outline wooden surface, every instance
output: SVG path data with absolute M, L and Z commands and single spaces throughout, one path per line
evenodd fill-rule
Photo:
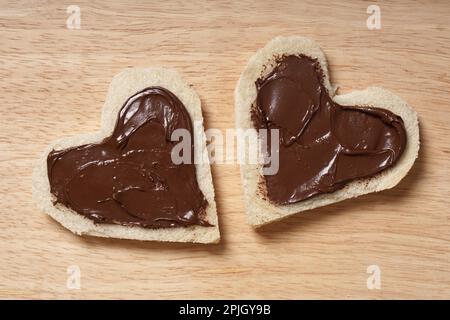
M 366 8 L 372 2 L 286 1 L 240 1 L 230 2 L 174 1 L 133 2 L 54 1 L 0 2 L 0 121 L 0 297 L 11 298 L 450 298 L 450 187 L 450 92 L 449 70 L 450 58 L 449 1 L 380 3 L 382 30 L 368 30 Z M 131 66 L 164 66 L 177 68 L 201 95 L 207 128 L 225 129 L 234 127 L 233 91 L 240 73 L 250 56 L 276 35 L 302 35 L 317 39 L 329 59 L 332 80 L 344 92 L 372 85 L 382 85 L 407 100 L 419 112 L 422 144 L 418 160 L 410 173 L 395 189 L 322 208 L 284 220 L 257 232 L 246 226 L 238 167 L 234 165 L 214 165 L 213 173 L 222 237 L 220 245 L 165 244 L 77 237 L 37 210 L 31 199 L 31 173 L 35 160 L 46 145 L 55 139 L 98 129 L 102 104 L 111 78 L 122 69 Z M 77 3 L 81 9 L 81 30 L 67 30 L 66 6 Z M 81 269 L 81 290 L 71 290 L 66 287 L 67 267 L 75 264 Z M 381 271 L 381 290 L 368 290 L 366 284 L 368 265 L 378 265 Z

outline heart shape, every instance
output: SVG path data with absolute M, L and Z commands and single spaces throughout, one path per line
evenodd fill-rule
M 34 170 L 33 179 L 33 197 L 40 207 L 56 220 L 75 233 L 106 237 L 147 240 L 211 243 L 220 239 L 210 167 L 208 162 L 198 164 L 191 163 L 173 164 L 171 157 L 171 151 L 176 142 L 171 141 L 171 133 L 177 129 L 187 130 L 192 139 L 191 152 L 192 159 L 197 158 L 205 159 L 206 147 L 200 101 L 199 97 L 189 84 L 174 70 L 159 68 L 144 69 L 132 67 L 116 75 L 111 83 L 103 110 L 101 131 L 58 140 L 46 149 Z
M 306 56 L 291 55 L 278 58 L 274 70 L 256 82 L 258 92 L 252 115 L 255 127 L 269 130 L 280 129 L 280 138 L 276 142 L 270 139 L 268 150 L 272 149 L 271 144 L 276 143 L 278 148 L 279 162 L 279 169 L 277 173 L 264 176 L 267 198 L 278 204 L 296 203 L 319 194 L 333 192 L 344 187 L 348 182 L 360 178 L 370 177 L 395 164 L 402 154 L 406 144 L 406 132 L 401 118 L 386 109 L 356 106 L 342 106 L 332 100 L 322 81 L 323 77 L 318 61 Z
M 73 148 L 50 152 L 47 161 L 48 174 L 52 193 L 56 196 L 56 203 L 60 203 L 98 223 L 111 223 L 125 225 L 138 225 L 143 227 L 160 228 L 195 225 L 211 226 L 208 222 L 203 220 L 207 203 L 197 183 L 193 154 L 193 144 L 191 143 L 191 163 L 173 164 L 171 157 L 171 152 L 175 142 L 171 141 L 172 133 L 178 129 L 184 129 L 193 137 L 192 122 L 185 107 L 173 93 L 161 87 L 149 87 L 135 94 L 126 101 L 121 109 L 112 135 L 106 138 L 100 143 L 83 145 Z
M 419 131 L 417 114 L 405 101 L 384 89 L 373 87 L 343 95 L 335 95 L 335 89 L 330 84 L 325 56 L 318 45 L 308 37 L 276 37 L 251 57 L 238 82 L 235 92 L 236 127 L 244 129 L 254 128 L 279 129 L 279 170 L 273 175 L 265 175 L 261 165 L 245 164 L 240 166 L 245 195 L 246 211 L 249 223 L 257 227 L 293 214 L 365 194 L 393 187 L 406 175 L 417 157 L 419 148 Z

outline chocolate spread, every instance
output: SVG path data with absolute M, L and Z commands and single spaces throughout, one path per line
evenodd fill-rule
M 252 121 L 257 129 L 279 129 L 279 169 L 276 174 L 263 176 L 263 183 L 267 199 L 276 204 L 295 203 L 323 193 L 330 193 L 343 187 L 350 182 L 359 178 L 368 178 L 395 164 L 404 151 L 406 143 L 406 133 L 402 119 L 388 110 L 363 106 L 342 106 L 333 101 L 323 83 L 324 75 L 318 61 L 309 57 L 289 55 L 279 58 L 273 71 L 256 81 L 257 97 L 252 110 Z M 269 140 L 269 151 L 271 143 L 276 143 Z
M 194 161 L 177 165 L 171 161 L 171 151 L 175 143 L 170 140 L 173 131 L 178 128 L 188 130 L 191 135 L 191 154 L 193 158 L 193 129 L 190 117 L 184 105 L 172 92 L 160 87 L 149 87 L 129 98 L 122 107 L 112 135 L 104 139 L 101 143 L 84 145 L 60 151 L 52 151 L 47 158 L 48 175 L 52 194 L 56 197 L 56 202 L 68 207 L 97 223 L 117 224 L 131 226 L 135 225 L 147 228 L 162 228 L 194 225 L 211 226 L 205 219 L 205 210 L 208 204 L 197 183 Z

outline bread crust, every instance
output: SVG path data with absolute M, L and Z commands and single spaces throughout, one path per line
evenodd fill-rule
M 91 220 L 60 204 L 53 205 L 54 196 L 50 191 L 50 186 L 47 174 L 47 156 L 53 150 L 59 150 L 90 143 L 98 143 L 111 134 L 114 128 L 118 114 L 125 101 L 137 92 L 152 86 L 160 86 L 167 89 L 176 95 L 184 105 L 189 113 L 194 127 L 194 155 L 200 159 L 208 159 L 200 99 L 196 92 L 185 82 L 177 71 L 171 69 L 157 68 L 130 68 L 121 72 L 114 77 L 109 87 L 108 93 L 102 111 L 101 128 L 99 132 L 84 134 L 58 140 L 47 147 L 36 164 L 33 174 L 32 193 L 35 201 L 41 209 L 66 228 L 79 235 L 86 235 L 115 238 L 155 241 L 207 243 L 217 243 L 220 239 L 217 214 L 210 165 L 208 161 L 196 165 L 196 171 L 198 184 L 209 204 L 206 210 L 206 218 L 214 227 L 196 226 L 152 229 L 135 226 L 127 226 L 108 224 L 96 224 Z
M 313 40 L 304 37 L 292 36 L 275 38 L 252 56 L 240 77 L 235 90 L 235 110 L 236 128 L 248 129 L 254 127 L 251 118 L 251 107 L 255 100 L 257 93 L 255 81 L 271 72 L 276 64 L 276 58 L 285 55 L 304 55 L 318 60 L 323 71 L 324 77 L 324 84 L 333 100 L 342 105 L 363 105 L 387 109 L 398 115 L 403 119 L 407 135 L 407 144 L 403 154 L 395 165 L 368 179 L 358 179 L 348 184 L 343 188 L 332 193 L 319 195 L 294 204 L 284 205 L 276 205 L 264 199 L 260 183 L 261 165 L 241 164 L 241 178 L 244 190 L 244 196 L 248 223 L 255 227 L 259 227 L 297 213 L 323 206 L 370 193 L 380 191 L 394 187 L 408 172 L 417 158 L 420 144 L 419 137 L 419 126 L 417 113 L 402 99 L 385 89 L 378 87 L 373 87 L 337 96 L 335 88 L 330 82 L 327 62 L 324 54 L 320 48 Z

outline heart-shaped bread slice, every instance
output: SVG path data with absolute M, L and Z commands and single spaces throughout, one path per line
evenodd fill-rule
M 406 102 L 385 89 L 374 87 L 337 96 L 330 82 L 325 56 L 317 44 L 306 37 L 276 37 L 250 59 L 238 82 L 235 92 L 235 105 L 236 127 L 243 129 L 278 129 L 279 138 L 268 138 L 270 148 L 275 140 L 278 147 L 275 152 L 278 156 L 278 170 L 270 174 L 263 170 L 267 165 L 241 163 L 241 176 L 245 194 L 246 210 L 249 223 L 256 227 L 278 220 L 296 213 L 366 194 L 394 187 L 409 171 L 418 155 L 419 145 L 419 130 L 417 114 Z
M 98 133 L 85 134 L 59 140 L 47 147 L 33 172 L 33 197 L 41 209 L 72 232 L 81 235 L 142 240 L 181 242 L 216 243 L 220 238 L 212 180 L 206 145 L 200 99 L 195 91 L 174 70 L 159 68 L 131 68 L 117 74 L 112 80 L 102 112 L 101 129 Z M 190 148 L 192 152 L 189 163 L 174 163 L 171 152 L 178 141 L 172 141 L 172 133 L 177 129 L 181 129 L 191 137 Z M 193 159 L 202 159 L 201 163 L 194 163 Z

